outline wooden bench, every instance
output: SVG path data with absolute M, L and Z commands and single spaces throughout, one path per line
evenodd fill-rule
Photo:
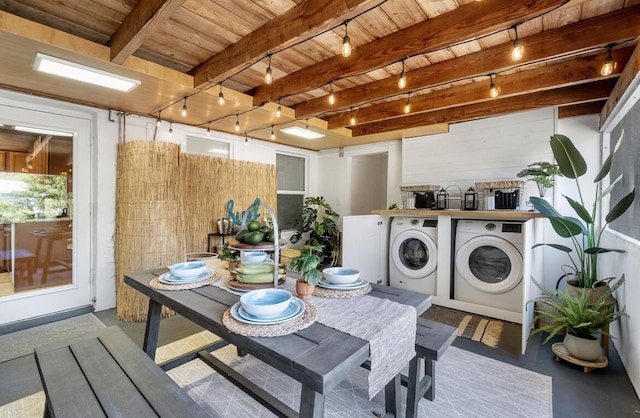
M 47 346 L 35 349 L 35 357 L 44 390 L 46 396 L 45 417 L 158 417 L 208 417 L 207 413 L 194 401 L 139 347 L 117 327 L 111 327 L 90 336 L 70 342 Z
M 423 318 L 418 317 L 417 324 L 416 345 L 415 343 L 416 355 L 410 362 L 409 367 L 409 375 L 406 379 L 407 393 L 406 418 L 414 418 L 417 416 L 418 404 L 422 397 L 432 401 L 435 397 L 435 362 L 441 357 L 457 336 L 457 329 L 452 326 Z M 424 362 L 424 376 L 420 377 L 420 363 Z M 403 375 L 403 384 L 405 384 L 405 379 Z

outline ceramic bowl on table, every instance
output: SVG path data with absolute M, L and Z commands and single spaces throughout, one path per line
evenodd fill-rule
M 251 251 L 249 252 L 245 252 L 243 253 L 242 260 L 249 263 L 262 262 L 266 261 L 269 255 L 265 252 L 255 251 Z
M 355 283 L 359 279 L 360 275 L 360 271 L 356 269 L 351 268 L 339 267 L 332 267 L 322 270 L 323 275 L 327 281 L 331 284 L 341 285 L 345 285 Z
M 169 268 L 171 275 L 177 278 L 185 278 L 198 276 L 204 272 L 206 268 L 206 263 L 201 261 L 194 261 L 192 262 L 187 262 L 179 263 L 169 266 Z
M 261 289 L 248 292 L 241 296 L 240 303 L 243 309 L 248 313 L 254 316 L 263 318 L 274 317 L 281 314 L 290 304 L 292 300 L 292 295 L 289 291 L 282 289 Z

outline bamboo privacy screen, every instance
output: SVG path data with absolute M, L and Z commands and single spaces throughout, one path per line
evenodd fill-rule
M 117 315 L 120 321 L 146 321 L 148 299 L 122 282 L 125 273 L 169 265 L 184 260 L 186 252 L 200 252 L 206 249 L 207 233 L 217 231 L 214 222 L 219 218 L 227 216 L 226 204 L 231 198 L 235 201 L 234 212 L 243 212 L 257 197 L 276 210 L 276 165 L 262 164 L 197 155 L 180 154 L 178 144 L 142 141 L 119 144 L 118 167 L 116 241 Z M 167 316 L 171 311 L 165 310 L 162 315 Z M 268 216 L 263 209 L 260 214 Z
M 195 252 L 206 251 L 207 237 L 208 232 L 217 232 L 217 225 L 213 225 L 218 218 L 227 217 L 227 210 L 226 205 L 230 198 L 234 200 L 234 212 L 242 213 L 257 197 L 275 210 L 276 198 L 276 165 L 261 164 L 244 161 L 215 158 L 201 155 L 181 154 L 180 162 L 183 221 L 187 252 Z M 261 216 L 268 216 L 265 210 L 261 207 Z

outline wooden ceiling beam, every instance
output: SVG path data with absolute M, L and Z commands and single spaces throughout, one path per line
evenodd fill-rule
M 539 92 L 526 95 L 495 99 L 491 101 L 456 107 L 391 119 L 383 121 L 360 125 L 352 127 L 352 137 L 395 131 L 441 123 L 453 123 L 535 109 L 553 106 L 568 105 L 606 99 L 615 85 L 616 79 L 608 79 L 594 82 L 587 85 L 583 84 Z
M 603 108 L 606 102 L 605 100 L 600 100 L 602 101 L 597 101 L 564 106 L 559 107 L 558 112 L 558 118 L 566 118 L 578 116 L 588 115 L 595 114 L 599 114 Z
M 146 0 L 142 1 L 137 1 L 134 7 L 114 33 L 109 41 L 111 61 L 116 64 L 123 64 L 125 60 L 141 47 L 144 41 L 150 36 L 181 7 L 185 0 Z
M 637 46 L 619 78 L 617 83 L 601 112 L 600 117 L 600 129 L 606 132 L 613 128 L 624 115 L 638 100 L 638 91 L 640 91 L 640 46 Z
M 338 55 L 300 70 L 274 81 L 271 85 L 260 85 L 250 92 L 254 97 L 254 106 L 324 85 L 333 80 L 363 73 L 398 61 L 405 57 L 437 50 L 455 44 L 470 40 L 508 27 L 548 11 L 566 2 L 566 0 L 485 0 L 481 2 L 471 2 L 461 6 L 454 10 L 397 31 L 367 44 L 356 46 L 349 58 Z
M 493 77 L 494 81 L 500 92 L 500 97 L 507 97 L 573 85 L 605 78 L 614 77 L 622 71 L 635 47 L 628 47 L 612 51 L 613 58 L 617 65 L 613 73 L 607 77 L 601 76 L 600 70 L 608 55 L 608 51 L 593 55 L 574 58 L 553 64 Z M 429 93 L 412 96 L 410 100 L 411 106 L 411 113 L 419 113 L 480 102 L 493 100 L 489 95 L 489 78 L 485 82 L 479 81 L 467 84 L 434 91 Z M 368 123 L 404 115 L 404 106 L 406 102 L 406 94 L 400 99 L 377 104 L 359 109 L 355 111 L 358 124 Z M 351 111 L 346 111 L 332 115 L 327 118 L 329 130 L 348 126 L 350 122 Z
M 220 82 L 233 75 L 246 66 L 263 58 L 271 51 L 295 42 L 298 37 L 310 32 L 320 32 L 329 28 L 337 23 L 377 4 L 380 0 L 308 0 L 301 3 L 257 29 L 199 65 L 192 71 L 196 88 L 204 88 Z
M 514 67 L 575 53 L 597 47 L 601 47 L 614 43 L 619 43 L 640 36 L 640 4 L 604 15 L 560 27 L 556 29 L 521 38 L 525 47 L 525 54 L 522 60 L 515 64 L 511 58 L 511 42 L 407 72 L 408 90 L 413 89 L 421 89 L 448 83 L 458 80 L 476 77 L 506 70 Z M 376 100 L 398 94 L 397 77 L 391 77 L 335 92 L 336 105 L 332 106 L 327 103 L 326 96 L 303 102 L 295 106 L 296 117 L 305 118 L 341 108 L 345 109 Z

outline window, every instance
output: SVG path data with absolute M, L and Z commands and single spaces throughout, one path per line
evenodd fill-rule
M 295 229 L 295 220 L 302 211 L 306 188 L 306 178 L 305 173 L 306 159 L 303 157 L 281 154 L 276 154 L 277 178 L 277 213 L 279 228 L 284 230 L 289 229 Z
M 229 143 L 216 140 L 205 139 L 188 136 L 186 142 L 186 153 L 204 155 L 221 158 L 229 158 Z

